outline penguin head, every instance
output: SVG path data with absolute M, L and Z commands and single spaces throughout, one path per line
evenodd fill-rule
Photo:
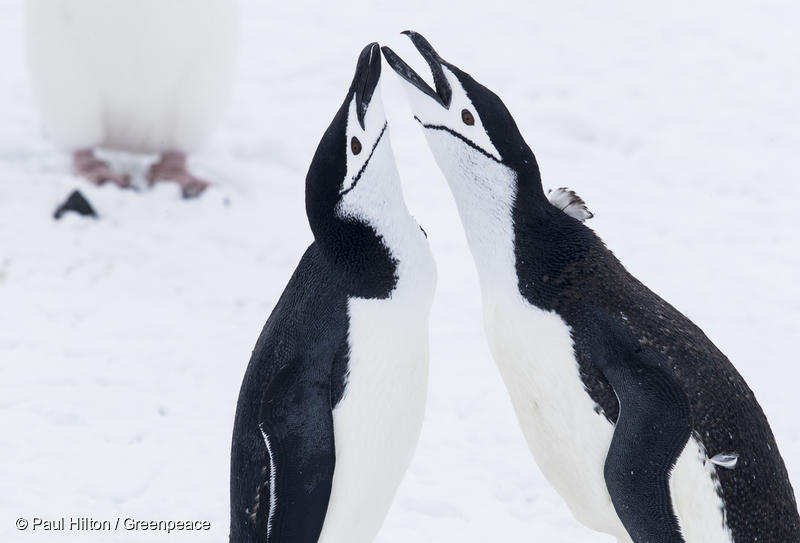
M 381 75 L 381 57 L 379 44 L 373 43 L 366 46 L 360 53 L 352 82 L 342 103 L 319 143 L 306 178 L 306 210 L 316 242 L 325 255 L 349 276 L 370 284 L 360 295 L 370 297 L 381 296 L 395 280 L 395 262 L 385 240 L 386 229 L 394 227 L 393 214 L 405 211 L 399 179 L 388 135 L 388 126 L 378 88 Z
M 425 38 L 414 31 L 404 31 L 431 69 L 435 88 L 431 88 L 408 64 L 388 47 L 382 48 L 386 60 L 404 82 L 415 119 L 421 124 L 435 158 L 451 184 L 454 178 L 461 177 L 460 169 L 474 170 L 486 164 L 487 168 L 505 167 L 518 183 L 528 183 L 541 190 L 541 182 L 537 163 L 533 153 L 522 137 L 513 118 L 501 99 L 467 73 L 441 58 Z

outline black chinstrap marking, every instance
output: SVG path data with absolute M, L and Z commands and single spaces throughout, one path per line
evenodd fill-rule
M 378 137 L 374 143 L 371 150 L 369 155 L 357 174 L 353 179 L 353 182 L 350 187 L 340 192 L 339 196 L 342 197 L 354 189 L 368 165 L 372 157 L 388 126 L 388 122 L 385 122 L 381 131 Z
M 499 159 L 479 146 L 474 142 L 468 138 L 444 125 L 427 124 L 422 121 L 416 116 L 413 118 L 418 121 L 424 128 L 436 130 L 441 130 L 449 133 L 459 139 L 485 156 L 502 165 L 503 161 Z

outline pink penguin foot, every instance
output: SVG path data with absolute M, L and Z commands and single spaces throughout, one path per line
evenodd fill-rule
M 164 152 L 159 161 L 151 165 L 146 177 L 151 185 L 157 182 L 164 181 L 169 181 L 177 183 L 180 187 L 184 198 L 193 198 L 198 196 L 211 184 L 206 181 L 197 178 L 188 171 L 186 158 L 185 154 L 178 152 Z
M 111 182 L 122 188 L 126 188 L 130 187 L 130 179 L 128 175 L 121 174 L 113 171 L 108 163 L 97 158 L 91 149 L 85 149 L 74 152 L 73 157 L 73 167 L 76 174 L 86 179 L 96 185 L 102 185 L 108 182 Z

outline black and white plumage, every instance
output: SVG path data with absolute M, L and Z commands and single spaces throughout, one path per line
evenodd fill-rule
M 550 203 L 555 207 L 564 212 L 568 215 L 582 222 L 586 221 L 594 216 L 582 198 L 576 194 L 574 190 L 569 189 L 565 187 L 561 187 L 554 190 L 550 189 L 547 196 Z
M 234 428 L 231 458 L 231 543 L 291 543 L 368 543 L 375 537 L 413 453 L 421 427 L 427 389 L 428 319 L 435 283 L 435 266 L 424 234 L 406 208 L 389 139 L 389 131 L 377 88 L 382 70 L 379 45 L 371 44 L 361 52 L 354 79 L 342 104 L 319 144 L 306 178 L 306 210 L 314 237 L 265 325 L 254 350 L 241 387 Z
M 421 35 L 407 32 L 435 76 L 433 89 L 390 49 L 384 48 L 386 59 L 407 84 L 412 109 L 453 192 L 480 277 L 487 337 L 532 453 L 547 478 L 566 501 L 576 518 L 587 526 L 614 535 L 620 542 L 653 543 L 780 543 L 800 541 L 800 525 L 793 490 L 767 420 L 753 394 L 731 363 L 692 322 L 629 274 L 593 231 L 559 203 L 566 192 L 552 202 L 543 192 L 537 161 L 500 98 L 459 68 L 441 58 Z

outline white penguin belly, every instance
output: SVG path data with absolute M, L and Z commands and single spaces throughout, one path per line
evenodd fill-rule
M 540 310 L 521 298 L 500 302 L 484 300 L 485 324 L 493 356 L 503 377 L 528 446 L 545 477 L 565 500 L 576 519 L 587 527 L 613 535 L 621 542 L 630 543 L 630 539 L 614 509 L 604 479 L 603 468 L 615 427 L 602 415 L 595 411 L 595 404 L 586 391 L 580 376 L 569 327 L 556 313 Z M 712 478 L 713 469 L 695 440 L 691 439 L 678 461 L 671 477 L 671 496 L 687 542 L 731 543 L 730 533 L 725 527 L 723 509 Z
M 369 543 L 374 539 L 392 502 L 396 490 L 412 458 L 420 433 L 426 401 L 428 372 L 428 326 L 430 298 L 416 296 L 404 297 L 396 294 L 386 300 L 349 299 L 349 341 L 350 349 L 349 372 L 345 394 L 333 412 L 336 459 L 331 496 L 319 543 Z
M 204 140 L 220 119 L 232 86 L 236 62 L 238 26 L 238 1 L 232 0 L 26 0 L 26 33 L 28 66 L 34 93 L 51 136 L 61 145 L 69 149 L 102 146 L 131 151 L 154 152 L 168 150 L 190 151 Z

